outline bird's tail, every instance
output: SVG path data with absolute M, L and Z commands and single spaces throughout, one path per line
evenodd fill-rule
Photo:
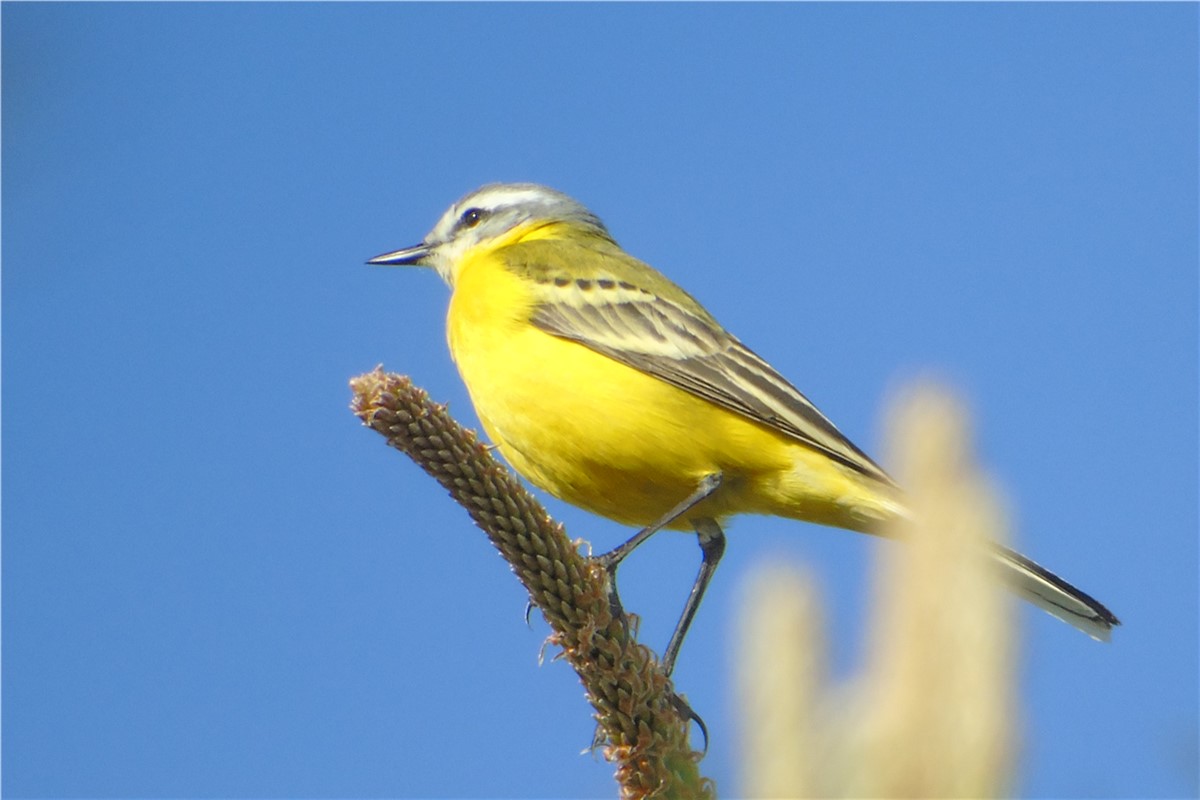
M 1046 569 L 1018 553 L 1007 548 L 996 546 L 994 552 L 996 558 L 1004 568 L 1003 577 L 1017 595 L 1098 640 L 1108 641 L 1113 627 L 1121 623 L 1103 604 Z

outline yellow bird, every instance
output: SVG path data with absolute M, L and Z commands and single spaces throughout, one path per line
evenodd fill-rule
M 696 531 L 702 552 L 701 569 L 662 661 L 668 674 L 726 543 L 720 521 L 737 513 L 774 515 L 866 532 L 877 531 L 880 522 L 906 514 L 903 495 L 886 473 L 846 437 L 792 384 L 724 328 L 695 299 L 650 266 L 625 253 L 596 215 L 568 196 L 537 184 L 486 185 L 451 205 L 421 244 L 375 257 L 368 264 L 431 266 L 453 289 L 447 319 L 448 345 L 486 432 L 512 466 L 535 485 L 572 504 L 642 530 L 624 544 L 599 558 L 612 575 L 622 559 L 661 527 Z M 1106 639 L 1119 620 L 1099 602 L 1016 552 L 997 546 L 995 552 L 1017 594 L 1095 638 Z

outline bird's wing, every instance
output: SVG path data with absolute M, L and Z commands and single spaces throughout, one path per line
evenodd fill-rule
M 592 270 L 587 278 L 568 277 L 562 272 L 537 274 L 537 301 L 531 315 L 532 324 L 549 333 L 578 343 L 779 432 L 875 480 L 891 484 L 889 476 L 847 438 L 796 388 L 761 358 L 726 331 L 689 296 L 654 272 L 649 280 L 627 269 Z M 636 261 L 641 270 L 651 269 Z

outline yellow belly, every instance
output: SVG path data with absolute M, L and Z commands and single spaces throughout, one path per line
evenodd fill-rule
M 573 342 L 547 334 L 527 321 L 530 301 L 518 279 L 484 262 L 459 272 L 448 316 L 448 337 L 451 350 L 486 432 L 514 468 L 534 484 L 561 499 L 624 524 L 641 526 L 654 522 L 691 493 L 706 474 L 722 473 L 722 488 L 671 527 L 689 528 L 689 518 L 720 518 L 739 513 L 775 514 L 856 529 L 866 528 L 880 516 L 878 487 L 775 431 Z

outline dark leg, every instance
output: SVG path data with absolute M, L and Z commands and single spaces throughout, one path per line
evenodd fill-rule
M 702 563 L 678 623 L 665 652 L 662 665 L 667 675 L 671 675 L 677 655 L 710 581 L 725 550 L 725 535 L 714 519 L 701 519 L 696 522 L 696 529 L 702 554 Z
M 703 477 L 694 492 L 674 507 L 658 520 L 640 531 L 624 543 L 608 552 L 596 557 L 596 561 L 606 570 L 609 576 L 609 601 L 613 617 L 624 619 L 624 615 L 616 585 L 615 574 L 617 567 L 623 559 L 660 529 L 676 520 L 716 491 L 722 483 L 722 473 L 713 473 Z
M 610 551 L 594 558 L 609 574 L 609 598 L 613 614 L 617 619 L 625 619 L 616 587 L 615 570 L 622 560 L 659 530 L 677 520 L 716 491 L 722 485 L 722 473 L 711 473 L 702 479 L 694 492 L 658 520 L 640 531 L 624 543 Z M 696 526 L 701 546 L 703 559 L 700 571 L 684 609 L 683 615 L 670 641 L 663 666 L 669 678 L 684 636 L 724 549 L 724 534 L 714 520 L 702 519 Z M 705 753 L 708 746 L 708 733 L 703 721 L 679 695 L 673 695 L 674 707 L 683 719 L 695 721 L 701 729 L 705 743 Z
M 602 566 L 612 574 L 623 559 L 660 529 L 675 521 L 692 508 L 711 495 L 720 487 L 722 480 L 722 473 L 711 473 L 703 478 L 695 491 L 661 518 L 640 531 L 623 544 L 606 553 L 596 557 Z

